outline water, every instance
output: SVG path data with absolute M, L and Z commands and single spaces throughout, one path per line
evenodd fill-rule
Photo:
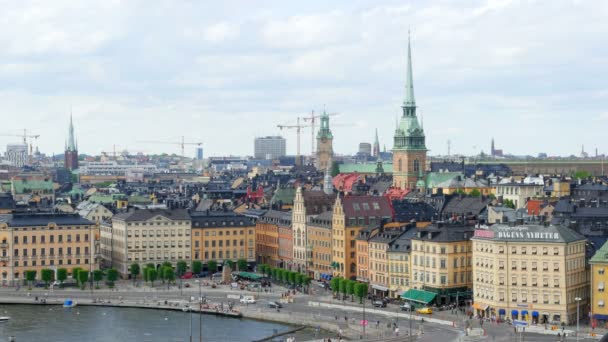
M 166 341 L 190 341 L 190 313 L 160 310 L 101 307 L 80 307 L 65 309 L 59 306 L 3 305 L 0 308 L 0 316 L 11 316 L 10 322 L 0 323 L 0 342 L 9 341 L 10 336 L 15 336 L 15 342 L 56 341 L 66 342 L 77 341 L 95 342 L 100 341 L 143 341 L 147 342 Z M 202 315 L 203 341 L 210 342 L 220 341 L 237 342 L 258 339 L 272 335 L 275 329 L 280 332 L 290 330 L 294 326 L 250 320 L 229 318 L 208 315 Z M 199 341 L 199 316 L 193 313 L 192 320 L 193 341 Z

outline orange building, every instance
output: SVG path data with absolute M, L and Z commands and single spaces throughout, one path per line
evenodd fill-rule
M 275 267 L 279 266 L 280 259 L 279 256 L 279 223 L 285 213 L 278 211 L 271 210 L 267 212 L 257 220 L 255 229 L 256 237 L 256 259 L 258 264 L 267 264 Z

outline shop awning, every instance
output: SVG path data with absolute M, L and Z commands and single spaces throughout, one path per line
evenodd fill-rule
M 489 305 L 487 305 L 479 303 L 474 303 L 473 306 L 474 309 L 485 311 L 488 309 Z
M 414 289 L 409 289 L 408 291 L 404 293 L 401 297 L 405 300 L 407 300 L 425 304 L 427 304 L 431 302 L 435 299 L 436 295 L 435 293 L 427 291 Z
M 238 276 L 242 278 L 251 280 L 255 281 L 259 280 L 264 277 L 263 276 L 255 273 L 249 272 L 238 272 L 237 275 Z
M 499 309 L 499 315 L 505 315 L 506 312 L 505 309 Z
M 387 291 L 390 289 L 386 287 L 380 285 L 372 284 L 372 288 L 380 291 Z
M 594 314 L 593 317 L 594 319 L 603 320 L 608 320 L 608 315 Z
M 538 317 L 539 315 L 540 314 L 536 311 L 532 311 L 532 317 Z
M 528 315 L 528 311 L 526 310 L 522 310 L 521 313 L 522 316 Z
M 518 310 L 512 310 L 511 314 L 514 315 L 518 315 L 519 314 Z

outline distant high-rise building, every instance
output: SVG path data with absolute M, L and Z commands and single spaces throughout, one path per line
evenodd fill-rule
M 259 137 L 255 138 L 254 143 L 254 159 L 270 159 L 272 160 L 277 159 L 286 155 L 286 141 L 283 137 L 279 136 L 268 136 L 264 137 Z
M 28 148 L 26 144 L 8 144 L 6 152 L 6 158 L 13 166 L 18 167 L 22 167 L 27 164 L 28 155 L 27 154 L 27 150 Z
M 317 137 L 317 155 L 316 166 L 318 170 L 324 170 L 328 167 L 329 163 L 333 156 L 333 136 L 329 126 L 329 115 L 324 111 L 321 117 L 321 126 L 318 132 Z
M 372 145 L 369 143 L 363 142 L 359 144 L 359 154 L 373 155 L 372 154 Z
M 68 138 L 65 149 L 64 158 L 64 165 L 66 169 L 73 170 L 78 169 L 78 153 L 77 144 L 76 140 L 74 136 L 74 130 L 72 118 L 72 115 L 70 115 L 70 122 L 69 129 Z
M 196 150 L 196 160 L 203 160 L 203 148 L 201 147 L 197 147 Z

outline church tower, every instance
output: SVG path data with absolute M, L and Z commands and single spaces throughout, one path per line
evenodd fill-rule
M 372 154 L 374 158 L 375 157 L 378 158 L 380 154 L 380 147 L 377 128 L 376 127 L 375 134 L 375 139 L 374 141 Z
M 412 189 L 424 187 L 424 180 L 427 149 L 425 143 L 425 137 L 423 129 L 418 120 L 416 113 L 416 107 L 414 95 L 412 66 L 410 38 L 408 34 L 407 71 L 405 90 L 405 97 L 402 107 L 403 112 L 395 130 L 393 152 L 393 186 L 400 189 Z
M 69 129 L 68 140 L 66 144 L 64 155 L 64 166 L 66 169 L 73 170 L 78 169 L 78 153 L 77 144 L 74 135 L 74 130 L 72 118 L 72 115 L 70 115 L 70 122 Z
M 329 127 L 329 115 L 324 111 L 321 117 L 321 125 L 319 131 L 317 135 L 317 155 L 316 166 L 318 170 L 323 170 L 327 169 L 330 165 L 329 164 L 333 156 L 333 136 L 331 131 Z

